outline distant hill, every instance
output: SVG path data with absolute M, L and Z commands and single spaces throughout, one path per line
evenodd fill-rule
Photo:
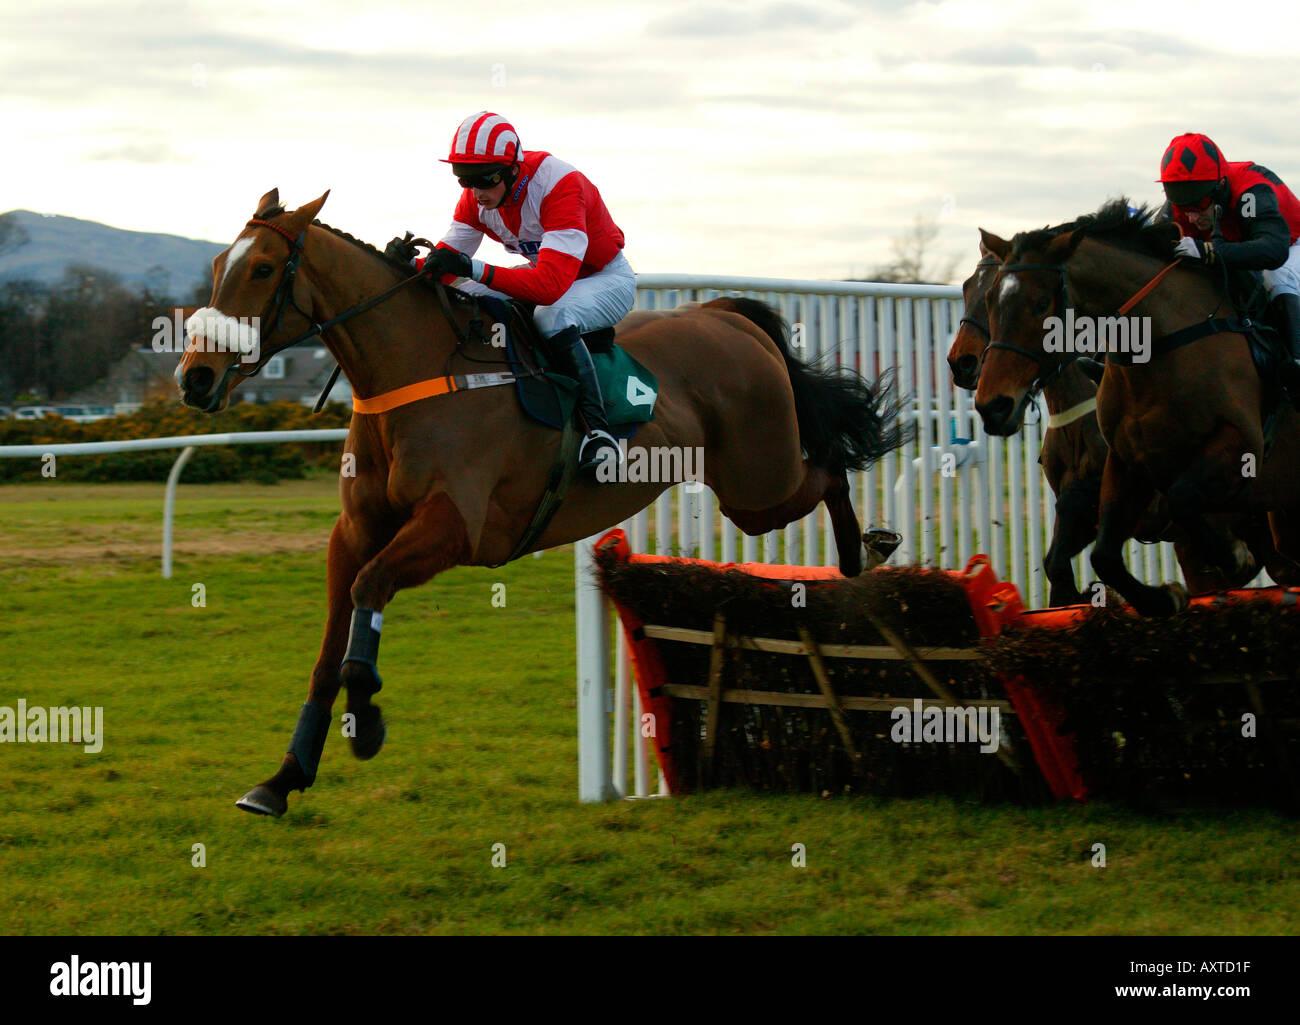
M 213 258 L 227 246 L 173 235 L 123 230 L 92 221 L 59 215 L 45 215 L 22 209 L 0 214 L 0 283 L 24 278 L 50 284 L 61 278 L 67 265 L 74 263 L 90 265 L 116 274 L 129 287 L 150 283 L 158 290 L 176 299 L 185 299 L 204 278 Z

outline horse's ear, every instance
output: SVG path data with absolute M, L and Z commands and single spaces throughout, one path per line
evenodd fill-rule
M 260 199 L 253 217 L 260 219 L 266 219 L 282 209 L 278 194 L 278 188 L 273 188 Z
M 288 227 L 291 233 L 297 234 L 306 228 L 312 221 L 316 219 L 329 194 L 329 189 L 323 195 L 293 211 L 288 222 Z
M 1087 232 L 1083 227 L 1057 236 L 1047 245 L 1046 254 L 1054 262 L 1060 263 L 1067 261 L 1084 238 Z
M 1011 242 L 1003 239 L 985 230 L 980 227 L 981 245 L 981 254 L 986 255 L 991 255 L 1000 260 L 1005 261 L 1011 249 Z

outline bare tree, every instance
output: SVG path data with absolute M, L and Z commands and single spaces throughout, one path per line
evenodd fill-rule
M 918 213 L 913 225 L 890 241 L 894 256 L 892 261 L 876 267 L 865 280 L 895 283 L 948 283 L 953 279 L 959 256 L 934 257 L 932 249 L 940 234 L 940 225 Z M 933 263 L 926 263 L 933 258 Z

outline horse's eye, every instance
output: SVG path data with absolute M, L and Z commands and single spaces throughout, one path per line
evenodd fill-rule
M 251 278 L 255 280 L 263 280 L 269 278 L 273 272 L 273 266 L 270 264 L 258 264 L 252 271 Z

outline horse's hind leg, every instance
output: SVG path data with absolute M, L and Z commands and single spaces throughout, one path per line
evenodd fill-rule
M 811 513 L 822 500 L 826 502 L 839 555 L 841 572 L 847 577 L 856 576 L 862 572 L 863 538 L 851 501 L 851 491 L 846 475 L 833 476 L 824 470 L 805 462 L 803 480 L 793 495 L 777 505 L 761 510 L 738 510 L 722 504 L 720 509 L 745 533 L 754 537 L 779 529 Z
M 349 592 L 360 567 L 344 538 L 343 517 L 339 517 L 331 534 L 328 557 L 328 615 L 320 653 L 311 677 L 307 702 L 303 707 L 288 752 L 275 776 L 254 788 L 236 803 L 245 811 L 279 817 L 287 809 L 287 795 L 292 789 L 304 790 L 314 782 L 316 770 L 325 740 L 332 708 L 340 688 L 339 666 L 347 644 L 352 605 Z

